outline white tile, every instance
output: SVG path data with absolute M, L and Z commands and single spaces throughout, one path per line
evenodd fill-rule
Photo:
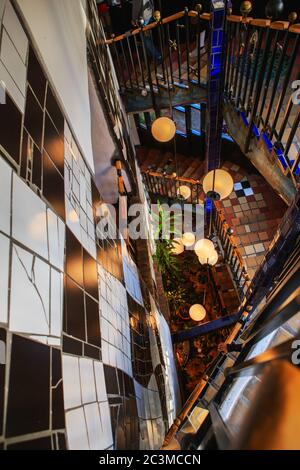
M 104 364 L 109 364 L 109 346 L 107 342 L 103 340 L 101 340 L 102 356 L 102 360 Z
M 94 375 L 93 365 L 93 361 L 91 359 L 81 358 L 79 359 L 80 369 L 81 385 L 82 395 L 82 399 L 83 403 L 90 403 L 96 401 L 96 387 Z
M 25 96 L 26 86 L 26 67 L 8 35 L 5 29 L 2 30 L 1 52 L 0 57 L 4 65 L 19 89 L 23 96 Z
M 10 318 L 9 325 L 11 331 L 21 332 L 34 334 L 49 335 L 49 299 L 50 269 L 48 265 L 28 252 L 14 245 L 12 259 L 11 289 L 10 302 Z
M 0 322 L 7 323 L 8 315 L 8 291 L 9 269 L 9 239 L 6 237 L 0 234 L 0 260 L 1 258 L 0 267 Z
M 21 112 L 23 114 L 24 114 L 25 108 L 25 97 L 21 92 L 14 81 L 4 65 L 0 59 L 0 81 L 2 81 L 5 85 L 6 90 L 14 102 Z
M 46 206 L 40 198 L 15 174 L 13 176 L 13 206 L 12 229 L 12 234 L 14 238 L 40 255 L 48 260 L 47 228 L 46 211 Z
M 17 16 L 9 0 L 6 5 L 3 20 L 3 24 L 15 46 L 24 63 L 26 63 L 28 47 L 28 41 L 27 37 Z
M 63 275 L 51 267 L 51 285 L 50 308 L 50 333 L 52 336 L 61 337 L 62 329 L 63 292 Z
M 103 401 L 107 401 L 107 396 L 105 380 L 104 373 L 103 363 L 99 362 L 94 362 L 94 370 L 96 383 L 97 399 L 99 402 Z
M 83 408 L 77 408 L 79 409 L 68 411 L 66 414 L 66 422 L 67 436 L 69 447 L 68 445 L 69 450 L 89 450 L 89 445 L 86 424 L 84 415 Z
M 58 269 L 62 271 L 64 270 L 64 253 L 65 231 L 65 226 L 62 221 L 58 218 L 52 210 L 48 209 L 47 210 L 48 229 L 49 251 L 49 259 L 50 263 Z
M 0 230 L 9 235 L 10 235 L 10 226 L 11 204 L 11 191 L 12 171 L 8 164 L 0 157 Z
M 103 402 L 99 404 L 100 415 L 101 417 L 102 427 L 105 432 L 103 432 L 101 442 L 101 448 L 105 449 L 113 445 L 113 437 L 112 432 L 111 419 L 110 410 L 108 402 Z
M 69 409 L 78 406 L 80 406 L 82 402 L 81 397 L 80 377 L 79 370 L 79 361 L 76 357 L 65 355 L 63 355 L 63 362 L 62 360 L 63 368 L 63 373 L 64 395 L 64 399 L 65 409 Z
M 84 411 L 86 420 L 89 444 L 91 450 L 102 450 L 101 444 L 101 440 L 102 436 L 105 431 L 102 427 L 98 404 L 96 403 L 92 403 L 84 406 Z

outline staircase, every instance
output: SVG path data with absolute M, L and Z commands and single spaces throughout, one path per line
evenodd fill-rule
M 228 15 L 226 25 L 226 39 L 227 37 L 224 89 L 224 117 L 229 133 L 252 163 L 288 205 L 292 201 L 300 176 L 300 107 L 294 100 L 298 97 L 293 82 L 299 78 L 300 66 L 300 24 L 293 24 L 298 15 L 291 14 L 288 21 L 275 21 L 249 18 L 246 16 Z M 205 103 L 208 98 L 209 80 L 208 65 L 211 59 L 205 51 L 200 49 L 200 32 L 204 26 L 210 25 L 211 15 L 186 10 L 166 18 L 157 20 L 147 26 L 107 40 L 117 73 L 121 93 L 128 112 L 136 113 L 152 109 L 160 116 L 161 109 L 170 107 L 170 98 L 173 106 L 194 103 Z M 161 58 L 158 62 L 146 53 L 146 42 L 152 41 Z

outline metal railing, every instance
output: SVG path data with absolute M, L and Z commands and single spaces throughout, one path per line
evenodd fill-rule
M 164 89 L 169 89 L 176 85 L 189 88 L 190 84 L 205 85 L 207 81 L 206 68 L 207 56 L 200 47 L 200 34 L 206 27 L 210 18 L 210 14 L 201 14 L 195 11 L 188 11 L 187 7 L 185 10 L 165 18 L 161 19 L 159 14 L 153 22 L 116 37 L 113 36 L 105 42 L 110 48 L 119 82 L 120 91 L 138 91 L 142 93 L 151 93 L 153 104 L 155 109 L 155 95 Z
M 216 201 L 213 213 L 213 220 L 212 222 L 215 234 L 220 241 L 223 254 L 224 261 L 229 265 L 235 285 L 241 301 L 242 302 L 251 283 L 249 276 L 247 273 L 247 267 L 237 247 L 234 236 L 231 233 L 229 225 L 227 223 L 222 211 Z
M 249 151 L 253 139 L 261 140 L 272 154 L 284 174 L 290 177 L 295 184 L 299 182 L 300 168 L 300 152 L 299 148 L 300 134 L 300 101 L 297 97 L 297 85 L 296 81 L 299 77 L 300 67 L 299 60 L 300 24 L 292 24 L 297 18 L 297 14 L 291 13 L 288 21 L 274 21 L 259 19 L 254 19 L 230 15 L 227 22 L 227 45 L 225 83 L 225 100 L 233 105 L 240 115 L 245 125 L 248 129 L 244 147 L 245 154 Z
M 179 189 L 181 185 L 187 186 L 190 190 L 191 194 L 189 198 L 184 200 L 185 203 L 198 204 L 200 200 L 200 197 L 203 192 L 202 185 L 199 180 L 188 178 L 180 177 L 176 177 L 172 175 L 164 175 L 158 172 L 148 170 L 143 173 L 143 180 L 148 192 L 148 193 L 165 198 L 172 199 L 180 199 L 180 194 Z

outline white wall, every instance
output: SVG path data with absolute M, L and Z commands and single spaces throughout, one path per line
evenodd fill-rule
M 94 170 L 91 136 L 91 129 L 90 106 L 88 88 L 88 82 L 87 59 L 85 29 L 86 25 L 86 18 L 84 8 L 84 2 L 80 0 L 16 0 L 25 22 L 32 35 L 33 40 L 54 87 L 59 97 L 68 120 L 86 160 L 92 171 Z

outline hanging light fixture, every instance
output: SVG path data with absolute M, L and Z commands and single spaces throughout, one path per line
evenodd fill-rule
M 194 250 L 198 257 L 200 256 L 206 258 L 215 250 L 214 245 L 212 241 L 208 239 L 201 239 L 196 242 Z
M 186 200 L 190 198 L 191 196 L 191 191 L 190 187 L 189 187 L 185 185 L 181 185 L 177 190 L 177 195 L 183 199 Z
M 230 195 L 233 190 L 234 183 L 232 178 L 230 174 L 226 171 L 221 169 L 216 169 L 209 172 L 205 177 L 203 181 L 203 189 L 206 195 L 209 199 L 216 200 L 222 200 L 226 198 Z
M 194 234 L 190 232 L 187 232 L 183 234 L 182 239 L 181 239 L 184 246 L 187 247 L 191 247 L 195 242 L 195 236 Z
M 181 239 L 174 239 L 172 243 L 172 248 L 171 250 L 172 254 L 177 255 L 182 254 L 184 250 L 184 246 Z
M 206 255 L 200 255 L 198 256 L 199 262 L 203 265 L 208 264 L 206 265 L 215 266 L 218 261 L 218 259 L 219 257 L 217 252 L 214 248 L 214 250 L 210 252 Z
M 176 131 L 176 126 L 173 120 L 168 117 L 160 117 L 156 119 L 155 119 L 152 125 L 151 131 L 154 138 L 156 141 L 164 143 L 168 142 L 174 138 Z
M 206 316 L 206 311 L 202 304 L 195 304 L 190 308 L 189 312 L 190 318 L 195 321 L 198 322 L 202 321 Z

